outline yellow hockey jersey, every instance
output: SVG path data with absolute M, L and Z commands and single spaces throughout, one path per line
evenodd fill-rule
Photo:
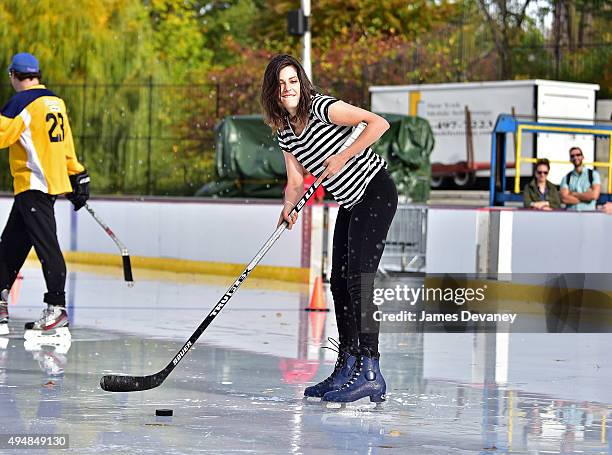
M 16 93 L 0 112 L 0 148 L 9 147 L 9 160 L 15 195 L 27 190 L 38 190 L 53 195 L 72 192 L 69 176 L 83 171 L 84 167 L 78 161 L 75 154 L 73 139 L 64 102 L 43 85 L 35 85 L 23 91 Z

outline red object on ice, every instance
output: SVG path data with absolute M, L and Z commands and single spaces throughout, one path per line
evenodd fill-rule
M 279 362 L 279 368 L 286 383 L 293 384 L 301 384 L 309 382 L 315 377 L 320 363 L 317 361 L 313 361 L 302 359 L 281 358 Z

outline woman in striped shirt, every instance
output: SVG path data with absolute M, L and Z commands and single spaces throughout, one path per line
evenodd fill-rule
M 379 367 L 378 339 L 379 325 L 374 319 L 373 290 L 374 279 L 384 248 L 384 241 L 397 207 L 397 190 L 386 169 L 386 162 L 369 147 L 390 127 L 385 119 L 373 113 L 316 92 L 299 62 L 290 55 L 278 55 L 271 59 L 266 69 L 262 85 L 261 100 L 266 121 L 276 134 L 285 158 L 288 179 L 284 204 L 278 223 L 287 222 L 290 229 L 297 220 L 297 214 L 289 214 L 303 194 L 303 176 L 306 171 L 321 179 L 326 190 L 331 193 L 340 206 L 334 231 L 331 285 L 339 334 L 338 357 L 334 370 L 327 379 L 305 390 L 305 397 L 322 397 L 325 401 L 348 402 L 369 396 L 372 402 L 384 402 L 386 386 Z M 353 144 L 341 152 L 342 145 L 361 121 L 368 125 Z

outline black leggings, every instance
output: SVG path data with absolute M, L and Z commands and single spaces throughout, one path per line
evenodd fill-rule
M 48 291 L 43 298 L 44 302 L 54 305 L 65 306 L 65 293 L 66 265 L 57 239 L 54 206 L 56 197 L 36 190 L 27 190 L 15 196 L 14 203 L 0 240 L 0 289 L 10 289 L 26 259 L 29 252 L 33 246 L 41 263 Z
M 373 287 L 375 274 L 378 268 L 384 248 L 384 241 L 396 211 L 398 198 L 395 184 L 385 169 L 381 169 L 368 184 L 363 200 L 350 210 L 340 207 L 334 231 L 331 281 L 330 279 L 341 348 L 355 354 L 378 354 L 378 344 L 379 324 L 374 320 Z M 362 328 L 362 319 L 366 326 Z

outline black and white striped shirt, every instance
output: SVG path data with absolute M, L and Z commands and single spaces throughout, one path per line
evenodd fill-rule
M 337 125 L 331 122 L 328 112 L 331 105 L 338 100 L 330 96 L 316 94 L 312 98 L 308 122 L 301 134 L 297 136 L 287 120 L 287 128 L 278 131 L 278 140 L 281 150 L 292 154 L 303 167 L 317 178 L 323 173 L 325 159 L 339 152 L 342 146 L 351 134 L 353 127 Z M 349 210 L 361 201 L 369 182 L 381 168 L 387 168 L 387 162 L 369 147 L 350 159 L 338 173 L 326 179 L 323 184 L 326 190 L 330 192 L 339 205 Z

